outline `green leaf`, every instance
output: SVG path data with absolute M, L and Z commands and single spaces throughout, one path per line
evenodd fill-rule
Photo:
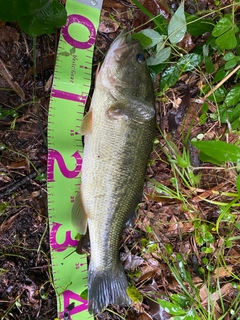
M 209 156 L 201 151 L 200 150 L 199 157 L 199 158 L 202 162 L 207 163 L 211 163 L 215 165 L 221 166 L 223 163 L 223 161 L 218 161 L 212 157 Z
M 218 88 L 207 98 L 211 101 L 215 102 L 215 101 L 219 102 L 223 101 L 226 95 L 225 88 L 222 86 Z
M 153 231 L 151 227 L 152 226 L 146 226 L 146 232 L 149 233 L 153 233 Z
M 212 32 L 212 31 L 214 27 L 213 20 L 200 18 L 199 20 L 199 17 L 195 15 L 191 15 L 187 13 L 185 13 L 186 18 L 187 22 L 187 29 L 190 34 L 194 36 L 198 36 L 203 34 L 207 32 Z
M 161 90 L 165 91 L 168 88 L 172 86 L 178 81 L 180 74 L 180 72 L 177 66 L 176 65 L 172 65 L 163 72 L 162 75 L 160 83 L 160 90 Z
M 232 129 L 234 130 L 237 129 L 235 130 L 240 130 L 240 117 L 234 121 L 231 125 L 232 125 Z
M 215 72 L 215 67 L 210 57 L 206 56 L 204 59 L 205 64 L 207 73 L 210 74 L 214 72 Z
M 240 104 L 239 104 L 233 108 L 229 108 L 228 110 L 224 104 L 223 107 L 219 109 L 219 111 L 221 122 L 226 123 L 227 121 L 227 120 L 231 123 L 240 118 Z
M 81 298 L 85 300 L 89 299 L 88 298 L 88 289 L 85 289 L 80 295 Z
M 203 238 L 206 243 L 213 243 L 214 242 L 214 238 L 212 234 L 208 231 L 203 234 Z
M 141 302 L 143 301 L 143 297 L 135 287 L 131 286 L 130 285 L 127 289 L 127 293 L 130 299 L 134 302 Z
M 206 114 L 205 113 L 201 115 L 199 119 L 201 125 L 205 124 L 207 120 L 207 118 L 208 118 Z
M 166 66 L 166 63 L 162 63 L 164 64 L 161 64 L 153 66 L 149 66 L 150 72 L 155 75 L 158 75 L 159 73 L 163 73 L 162 72 Z
M 236 186 L 239 196 L 240 194 L 240 176 L 239 174 L 236 180 Z
M 7 202 L 1 202 L 0 205 L 0 214 L 3 214 L 9 205 L 9 203 Z
M 237 146 L 221 141 L 214 141 L 208 140 L 210 141 L 191 141 L 192 144 L 197 148 L 206 154 L 219 161 L 230 162 L 239 162 L 240 160 L 240 148 Z
M 152 44 L 152 39 L 144 34 L 142 33 L 135 33 L 137 34 L 133 34 L 132 37 L 133 39 L 137 39 L 140 42 L 143 47 L 146 47 Z
M 201 110 L 202 113 L 206 113 L 208 110 L 208 105 L 205 101 L 202 105 Z
M 168 243 L 165 245 L 166 252 L 170 254 L 172 254 L 173 250 L 172 245 Z
M 240 100 L 240 84 L 238 84 L 234 86 L 228 93 L 225 99 L 225 104 L 226 102 L 227 106 L 233 106 L 237 104 Z
M 165 48 L 164 48 L 157 53 L 156 57 L 150 57 L 147 59 L 147 63 L 149 66 L 161 64 L 162 63 L 168 59 L 171 53 L 171 47 L 167 47 Z
M 22 1 L 18 0 L 19 1 L 13 0 L 1 0 L 1 4 L 0 19 L 4 21 L 9 21 L 9 22 L 13 21 L 17 21 L 20 16 L 23 15 L 28 11 L 29 1 L 23 0 Z
M 67 18 L 67 14 L 65 8 L 56 0 L 36 0 L 32 1 L 28 0 L 2 0 L 1 3 L 0 19 L 6 21 L 17 21 L 24 32 L 31 36 L 38 36 L 42 34 L 49 34 L 54 32 L 54 28 L 61 27 L 65 23 Z
M 225 61 L 227 61 L 232 60 L 235 56 L 232 52 L 228 52 L 228 53 L 223 56 L 225 57 L 223 57 Z
M 192 53 L 184 55 L 182 58 L 181 57 L 177 63 L 177 65 L 181 71 L 182 72 L 192 71 L 195 67 L 201 63 L 202 59 L 202 58 L 199 54 L 193 53 Z
M 202 224 L 201 224 L 200 228 L 204 242 L 208 243 L 212 243 L 214 241 L 214 237 L 212 235 L 210 231 L 211 227 L 211 226 L 205 223 L 204 223 Z M 205 263 L 209 263 L 208 262 L 207 258 Z
M 183 280 L 188 282 L 190 285 L 192 282 L 191 276 L 190 274 L 185 268 L 184 262 L 183 261 L 179 261 L 178 265 L 180 274 Z
M 212 34 L 214 37 L 218 37 L 229 30 L 232 26 L 232 23 L 228 18 L 224 17 L 221 19 L 220 19 L 216 26 L 214 28 L 212 32 Z
M 142 30 L 138 33 L 135 35 L 143 35 L 149 39 L 151 39 L 151 42 L 147 44 L 142 44 L 142 43 L 140 40 L 141 44 L 146 48 L 144 49 L 148 49 L 154 46 L 160 42 L 163 42 L 166 37 L 165 35 L 161 35 L 156 31 L 152 29 L 146 29 Z
M 187 314 L 185 313 L 187 312 L 180 307 L 175 304 L 168 301 L 166 301 L 161 299 L 157 299 L 158 304 L 167 312 L 172 315 L 174 315 L 179 316 Z
M 232 59 L 226 62 L 224 68 L 226 70 L 232 69 L 237 65 L 238 61 L 239 60 L 235 58 L 233 59 Z
M 46 181 L 47 177 L 47 174 L 45 173 L 39 173 L 35 179 L 39 181 Z
M 225 76 L 229 73 L 226 71 L 222 68 L 223 69 L 219 69 L 217 73 L 216 72 L 215 76 L 213 80 L 213 83 L 220 82 L 223 78 L 224 80 Z
M 181 2 L 180 6 L 179 7 L 174 14 L 171 19 L 168 26 L 168 34 L 169 40 L 172 44 L 176 44 L 182 40 L 183 39 L 186 32 L 187 31 L 186 22 L 184 11 L 184 2 Z
M 181 167 L 182 168 L 186 168 L 190 165 L 189 164 L 181 155 L 177 154 L 176 155 L 177 165 Z
M 237 40 L 234 33 L 233 29 L 230 30 L 220 36 L 216 39 L 216 43 L 220 49 L 224 50 L 224 49 L 228 50 L 233 49 L 237 46 Z
M 177 304 L 183 308 L 187 308 L 185 307 L 189 306 L 190 302 L 188 298 L 185 295 L 181 294 L 172 294 L 171 297 L 172 302 L 176 303 Z
M 27 15 L 20 17 L 18 21 L 20 26 L 23 30 L 23 31 L 32 36 L 38 36 L 42 34 L 50 34 L 54 32 L 54 28 L 59 28 L 66 23 L 67 16 L 66 11 L 60 3 L 56 0 L 41 0 L 42 6 L 35 13 L 33 12 Z

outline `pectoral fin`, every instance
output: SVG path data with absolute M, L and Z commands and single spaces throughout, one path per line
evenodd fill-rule
M 152 120 L 155 116 L 155 111 L 154 106 L 150 103 L 137 98 L 129 98 L 131 99 L 122 100 L 118 101 L 114 104 L 107 110 L 107 114 L 110 119 L 112 120 L 116 120 L 121 118 L 125 118 L 128 122 L 128 120 L 133 121 L 140 123 L 148 122 L 148 121 Z
M 83 202 L 82 204 L 81 192 L 79 191 L 76 196 L 75 201 L 72 208 L 72 223 L 79 233 L 83 235 L 86 233 L 87 227 L 87 215 L 84 209 Z
M 92 110 L 90 110 L 83 118 L 81 125 L 80 130 L 81 135 L 88 135 L 92 133 Z

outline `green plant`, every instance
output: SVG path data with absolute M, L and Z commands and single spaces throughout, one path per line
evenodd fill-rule
M 182 151 L 179 150 L 179 148 L 173 140 L 170 135 L 166 138 L 162 133 L 162 136 L 165 142 L 165 148 L 160 143 L 160 147 L 164 153 L 172 167 L 173 176 L 171 180 L 173 186 L 176 190 L 179 198 L 179 194 L 178 179 L 180 179 L 184 186 L 190 190 L 191 190 L 197 186 L 201 178 L 201 174 L 195 175 L 193 166 L 191 165 L 190 156 L 190 152 L 184 144 L 182 147 Z M 161 133 L 160 127 L 159 129 L 160 133 Z
M 34 37 L 44 34 L 50 34 L 54 32 L 54 28 L 58 28 L 62 26 L 66 22 L 67 14 L 65 8 L 56 0 L 33 0 L 35 1 L 27 0 L 1 0 L 1 6 L 0 19 L 9 22 L 13 21 L 17 21 L 19 25 L 23 30 L 27 34 Z
M 230 129 L 240 130 L 240 88 L 238 82 L 240 75 L 240 66 L 238 65 L 240 58 L 240 36 L 239 28 L 235 20 L 235 11 L 239 1 L 235 1 L 226 8 L 231 9 L 231 13 L 227 13 L 223 16 L 220 9 L 213 12 L 197 12 L 194 16 L 184 12 L 184 2 L 181 3 L 176 11 L 168 22 L 161 17 L 154 17 L 135 0 L 134 2 L 144 13 L 148 15 L 155 24 L 154 30 L 148 29 L 143 30 L 133 35 L 133 37 L 138 39 L 147 51 L 149 55 L 147 62 L 153 72 L 157 73 L 162 72 L 159 90 L 159 96 L 163 95 L 169 88 L 176 84 L 182 74 L 191 71 L 192 71 L 206 79 L 201 89 L 203 94 L 209 101 L 213 101 L 217 106 L 217 111 L 212 113 L 208 111 L 208 103 L 204 102 L 201 122 L 205 123 L 210 116 L 213 121 L 219 120 L 223 123 L 227 123 Z M 195 37 L 205 34 L 207 31 L 210 35 L 205 43 L 196 46 L 191 53 L 187 52 L 182 46 L 180 42 L 183 41 L 185 36 Z M 216 63 L 220 59 L 224 61 L 219 68 Z M 206 75 L 203 75 L 202 68 L 206 69 Z M 214 19 L 208 18 L 214 15 Z M 227 80 L 231 79 L 231 85 Z

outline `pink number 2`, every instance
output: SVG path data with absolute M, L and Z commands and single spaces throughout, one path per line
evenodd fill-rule
M 61 153 L 56 150 L 53 149 L 49 149 L 48 156 L 48 163 L 47 167 L 48 167 L 47 173 L 48 177 L 47 176 L 48 182 L 54 182 L 54 167 L 55 161 L 56 161 L 63 176 L 67 178 L 73 178 L 77 177 L 81 170 L 82 164 L 82 158 L 79 152 L 77 151 L 73 153 L 71 157 L 74 157 L 76 161 L 76 166 L 74 170 L 70 170 L 67 168 L 62 155 L 61 154 Z

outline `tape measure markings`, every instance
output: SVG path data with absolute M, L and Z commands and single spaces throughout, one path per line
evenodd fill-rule
M 78 241 L 74 239 L 76 232 L 72 227 L 70 215 L 76 192 L 79 188 L 83 148 L 79 130 L 82 120 L 91 80 L 91 71 L 93 50 L 100 13 L 102 1 L 90 3 L 86 0 L 77 1 L 67 0 L 67 6 L 68 18 L 60 36 L 58 50 L 55 73 L 50 102 L 48 138 L 49 142 L 49 153 L 47 169 L 48 179 L 48 198 L 50 229 L 50 242 L 53 274 L 57 298 L 59 315 L 60 319 L 78 319 L 81 312 L 81 320 L 92 319 L 87 310 L 87 301 L 79 297 L 87 285 L 87 262 L 86 255 L 79 255 L 74 252 Z M 80 24 L 89 30 L 89 38 L 85 42 L 74 38 L 72 31 L 77 29 Z

